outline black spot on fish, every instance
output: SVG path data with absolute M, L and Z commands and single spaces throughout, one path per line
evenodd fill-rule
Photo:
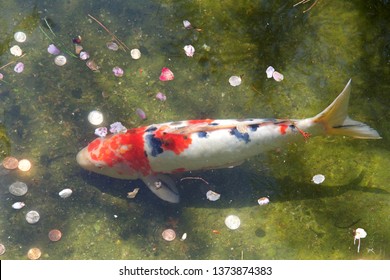
M 199 131 L 201 132 L 198 132 L 198 137 L 201 138 L 207 138 L 208 135 L 207 132 L 203 131 Z
M 158 129 L 156 128 L 158 127 L 152 126 L 151 126 L 144 131 L 146 132 L 152 132 Z
M 155 157 L 160 154 L 163 153 L 162 142 L 160 139 L 154 137 L 154 134 L 149 134 L 145 136 L 146 142 L 151 148 L 151 155 Z
M 237 138 L 242 141 L 245 141 L 245 143 L 249 143 L 251 141 L 249 137 L 249 134 L 247 133 L 241 133 L 235 128 L 233 129 L 231 129 L 230 134 L 233 135 Z
M 214 126 L 220 125 L 218 123 L 212 122 L 214 123 L 210 123 L 209 125 Z

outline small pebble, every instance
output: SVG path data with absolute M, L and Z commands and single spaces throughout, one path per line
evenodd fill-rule
M 258 203 L 260 206 L 269 204 L 270 201 L 269 198 L 265 197 L 260 198 L 258 199 Z
M 59 196 L 62 198 L 67 198 L 71 196 L 72 194 L 72 190 L 68 188 L 66 188 L 59 192 Z
M 16 203 L 12 204 L 12 208 L 17 210 L 22 209 L 25 205 L 25 203 L 23 202 L 14 202 Z
M 41 250 L 38 248 L 32 248 L 28 251 L 27 256 L 30 260 L 36 260 L 40 258 L 41 254 Z
M 132 58 L 136 60 L 139 59 L 140 59 L 141 55 L 141 53 L 139 49 L 132 49 L 130 53 Z

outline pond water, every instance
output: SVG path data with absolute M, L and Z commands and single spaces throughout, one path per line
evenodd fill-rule
M 390 259 L 390 144 L 389 106 L 390 102 L 390 3 L 386 1 L 319 1 L 308 11 L 304 13 L 315 1 L 295 6 L 296 1 L 175 1 L 171 0 L 97 1 L 19 1 L 2 0 L 0 40 L 0 121 L 1 159 L 10 156 L 31 161 L 33 167 L 27 172 L 0 168 L 0 242 L 7 249 L 0 259 L 27 259 L 27 252 L 34 247 L 41 249 L 41 259 Z M 238 167 L 174 175 L 182 195 L 180 204 L 169 204 L 158 199 L 139 181 L 114 179 L 82 170 L 75 160 L 77 152 L 96 137 L 87 117 L 91 110 L 100 110 L 104 116 L 104 126 L 120 120 L 127 128 L 178 120 L 210 118 L 304 118 L 313 116 L 325 108 L 341 91 L 351 77 L 352 91 L 349 113 L 355 119 L 367 123 L 381 134 L 382 140 L 360 140 L 343 137 L 317 137 L 300 144 L 291 144 L 250 159 Z M 94 72 L 74 54 L 73 38 L 81 36 L 81 44 L 100 69 Z M 67 59 L 65 66 L 57 66 L 47 48 L 52 43 L 58 46 Z M 12 195 L 8 188 L 15 180 L 28 184 L 28 193 L 21 197 Z M 267 77 L 265 71 L 270 64 L 285 77 L 281 83 Z M 360 253 L 354 243 L 354 231 L 362 227 L 368 234 L 361 242 Z M 237 230 L 226 228 L 225 218 L 230 215 L 238 216 L 241 223 Z M 114 39 L 113 34 L 129 48 L 112 51 L 105 45 Z M 171 69 L 175 76 L 173 81 L 163 82 L 158 79 L 163 67 Z M 176 230 L 177 238 L 169 243 L 160 235 L 166 227 Z M 29 224 L 24 217 L 32 209 L 41 215 L 37 223 Z M 58 242 L 49 241 L 48 232 L 58 228 L 63 235 Z M 205 194 L 210 188 L 222 195 L 218 201 L 208 201 Z M 28 40 L 19 44 L 13 39 L 16 31 L 25 31 Z M 9 50 L 17 43 L 25 54 L 22 58 L 11 55 Z M 234 75 L 242 77 L 242 84 L 232 88 L 228 79 Z M 195 46 L 195 56 L 187 57 L 183 49 L 185 45 Z M 316 174 L 325 174 L 325 181 L 317 186 L 311 179 Z M 141 59 L 132 60 L 129 49 L 141 50 Z M 71 197 L 61 198 L 57 193 L 68 188 L 72 190 Z M 111 70 L 117 66 L 124 70 L 123 77 L 116 77 Z M 25 64 L 21 74 L 13 71 L 17 61 Z M 12 205 L 20 200 L 26 204 L 21 210 L 12 209 Z M 271 203 L 260 206 L 257 201 L 261 197 L 268 197 Z M 135 198 L 126 198 L 137 186 L 141 189 Z M 166 102 L 155 99 L 157 92 L 166 94 Z M 137 108 L 144 110 L 147 118 L 143 120 L 137 114 Z M 183 20 L 189 20 L 194 28 L 184 29 Z M 188 238 L 179 240 L 185 232 Z

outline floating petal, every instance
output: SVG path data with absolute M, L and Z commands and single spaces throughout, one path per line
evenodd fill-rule
M 191 45 L 186 45 L 185 47 L 184 45 L 184 50 L 186 55 L 189 57 L 193 57 L 193 56 L 195 52 L 195 48 Z
M 12 55 L 17 56 L 18 56 L 18 57 L 22 55 L 22 53 L 23 53 L 21 49 L 18 45 L 14 45 L 14 46 L 10 48 L 10 51 Z
M 79 56 L 81 60 L 87 60 L 90 56 L 88 52 L 82 51 L 81 51 Z
M 119 46 L 114 42 L 108 42 L 106 45 L 108 49 L 109 49 L 113 51 L 117 51 L 119 48 Z
M 128 192 L 127 194 L 127 198 L 135 198 L 139 191 L 139 188 L 135 188 L 132 192 Z
M 270 66 L 266 69 L 267 78 L 272 78 L 273 76 L 274 71 L 275 71 L 274 67 Z
M 283 80 L 284 78 L 284 76 L 280 73 L 276 71 L 274 71 L 272 75 L 272 77 L 273 77 L 275 81 L 279 82 Z
M 60 54 L 60 50 L 53 44 L 50 44 L 47 49 L 48 52 L 53 55 L 58 55 Z
M 258 204 L 262 206 L 263 205 L 269 204 L 270 200 L 268 199 L 270 198 L 264 197 L 258 199 Z
M 172 71 L 168 68 L 167 67 L 163 67 L 161 73 L 160 77 L 158 78 L 162 81 L 169 81 L 174 79 L 174 75 Z
M 166 96 L 166 95 L 160 92 L 159 91 L 156 95 L 156 99 L 160 100 L 161 101 L 165 101 L 167 97 Z
M 120 123 L 122 122 L 115 122 L 110 125 L 110 132 L 116 134 L 114 133 L 118 133 L 123 132 L 127 130 L 126 127 L 125 127 Z
M 117 66 L 115 67 L 114 67 L 112 71 L 113 71 L 114 75 L 117 77 L 122 77 L 124 73 L 123 69 Z
M 24 71 L 24 64 L 21 62 L 19 62 L 15 65 L 14 70 L 16 73 L 20 73 Z
M 183 24 L 186 29 L 191 29 L 192 27 L 191 23 L 187 20 L 183 20 Z
M 106 127 L 98 127 L 97 129 L 96 127 L 94 134 L 100 137 L 104 137 L 106 136 L 108 132 Z
M 209 190 L 206 194 L 207 199 L 211 201 L 215 201 L 219 200 L 221 195 L 220 194 L 215 192 L 211 190 Z
M 14 202 L 16 203 L 12 204 L 12 208 L 17 210 L 22 209 L 25 205 L 25 203 L 23 202 Z
M 136 110 L 136 114 L 143 120 L 145 120 L 147 118 L 146 115 L 146 114 L 142 109 L 138 108 Z

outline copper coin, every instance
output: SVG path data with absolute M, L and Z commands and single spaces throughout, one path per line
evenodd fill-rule
M 32 248 L 28 251 L 27 256 L 28 258 L 32 260 L 36 260 L 40 258 L 41 254 L 41 250 L 38 248 Z
M 51 241 L 56 242 L 54 241 L 59 241 L 61 239 L 62 235 L 61 231 L 57 229 L 53 229 L 49 232 L 48 236 Z
M 19 163 L 18 159 L 17 159 L 14 157 L 9 156 L 9 157 L 4 158 L 3 161 L 3 166 L 7 169 L 15 169 L 17 168 Z

